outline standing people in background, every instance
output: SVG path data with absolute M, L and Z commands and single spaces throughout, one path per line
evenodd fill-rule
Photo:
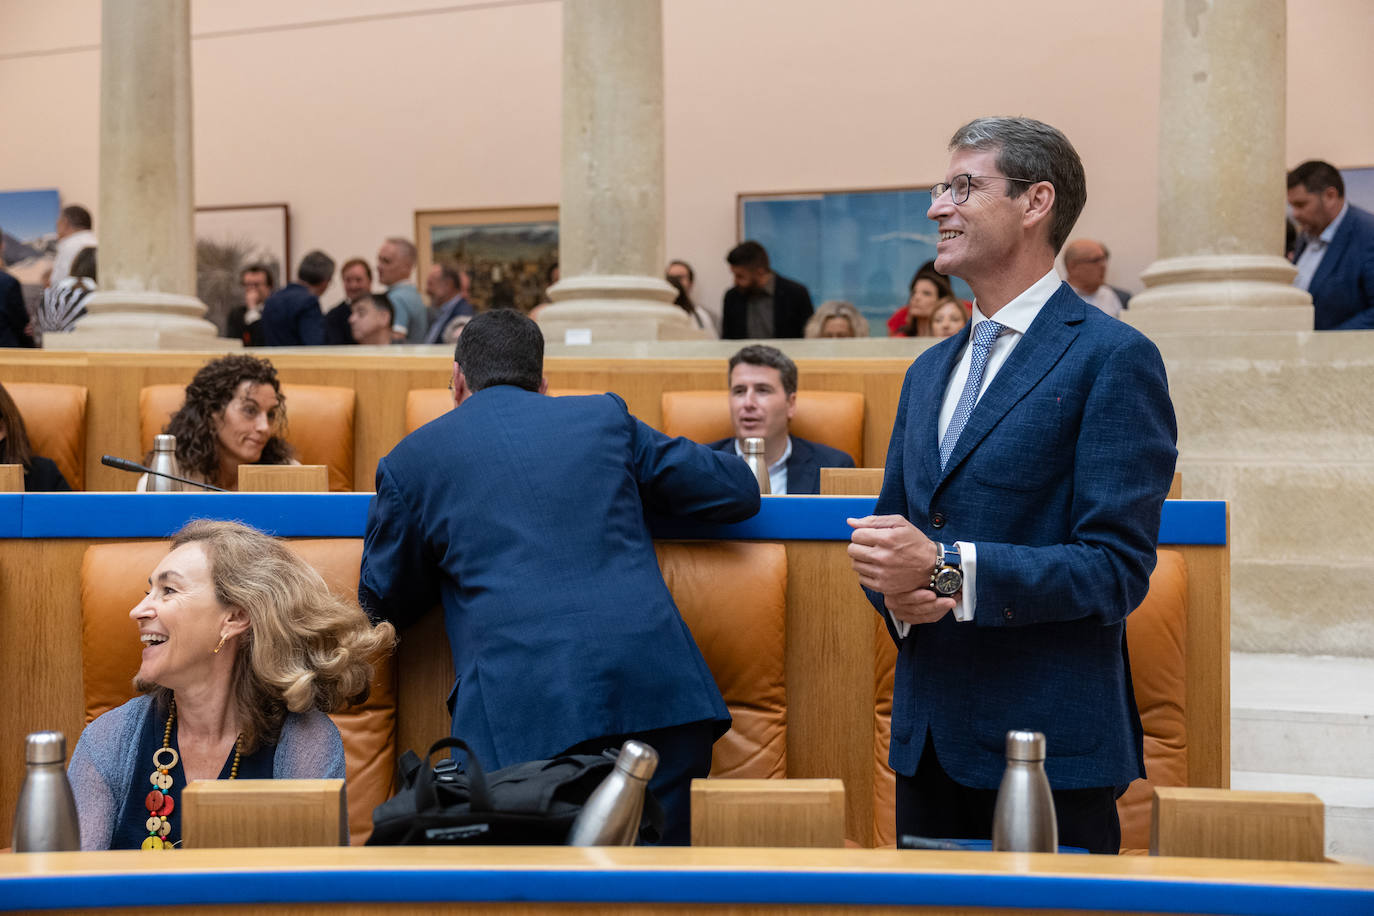
M 632 417 L 618 395 L 551 398 L 544 395 L 543 336 L 535 322 L 516 310 L 490 310 L 473 317 L 457 342 L 452 380 L 456 408 L 406 437 L 377 465 L 376 494 L 369 508 L 359 585 L 359 604 L 372 615 L 406 627 L 441 600 L 457 679 L 449 698 L 453 734 L 467 742 L 486 770 L 567 753 L 598 753 L 633 736 L 658 750 L 660 763 L 649 784 L 665 810 L 664 843 L 678 845 L 689 842 L 689 782 L 709 772 L 713 742 L 729 728 L 730 714 L 659 572 L 646 512 L 732 523 L 756 514 L 761 497 L 745 462 L 681 438 L 671 439 Z
M 56 221 L 55 228 L 58 241 L 49 279 L 48 285 L 56 285 L 69 276 L 72 262 L 78 253 L 85 248 L 98 246 L 98 241 L 92 230 L 93 224 L 90 212 L 82 206 L 72 205 L 62 209 Z
M 932 336 L 930 319 L 936 307 L 941 300 L 952 297 L 952 291 L 947 279 L 929 266 L 923 266 L 914 274 L 909 287 L 909 298 L 906 304 L 898 308 L 887 322 L 890 336 L 909 337 Z
M 441 261 L 432 265 L 426 280 L 426 292 L 430 296 L 433 319 L 424 339 L 425 343 L 452 343 L 456 338 L 460 324 L 455 323 L 459 317 L 470 317 L 475 314 L 475 308 L 467 297 L 471 287 L 471 279 L 468 271 L 457 265 Z
M 753 240 L 743 242 L 730 251 L 727 258 L 735 285 L 723 296 L 722 337 L 728 339 L 798 338 L 803 336 L 805 324 L 813 311 L 812 301 L 806 286 L 772 272 L 767 252 L 761 244 Z
M 969 324 L 969 315 L 960 301 L 954 298 L 948 298 L 941 301 L 932 314 L 930 319 L 932 336 L 943 339 L 954 335 Z
M 88 247 L 79 252 L 72 263 L 69 275 L 59 283 L 45 287 L 33 325 L 39 339 L 43 334 L 69 332 L 86 312 L 83 302 L 86 296 L 97 288 L 97 247 Z
M 254 262 L 241 270 L 240 281 L 244 303 L 231 310 L 227 318 L 225 336 L 234 339 L 242 340 L 245 346 L 260 346 L 264 345 L 263 330 L 260 324 L 263 305 L 275 290 L 273 274 L 270 266 Z
M 719 337 L 719 330 L 715 317 L 695 303 L 692 294 L 694 287 L 695 274 L 693 268 L 683 260 L 676 259 L 669 262 L 665 270 L 665 279 L 679 291 L 675 303 L 692 317 L 694 325 L 699 329 L 706 331 L 711 337 Z
M 25 492 L 70 491 L 70 485 L 52 460 L 33 453 L 23 418 L 17 406 L 2 384 L 0 384 L 0 464 L 19 465 L 23 467 Z
M 1108 285 L 1105 280 L 1110 255 L 1106 246 L 1097 241 L 1089 239 L 1076 239 L 1065 246 L 1063 258 L 1067 282 L 1080 297 L 1112 317 L 1118 317 L 1127 306 L 1131 295 L 1128 291 Z
M 372 275 L 371 268 L 364 259 L 355 257 L 345 261 L 340 270 L 340 278 L 344 291 L 344 298 L 325 314 L 325 343 L 331 345 L 347 345 L 356 343 L 350 329 L 351 303 L 371 293 Z
M 1176 424 L 1159 349 L 1137 330 L 1087 305 L 1055 274 L 1054 261 L 1087 200 L 1084 172 L 1076 150 L 1058 129 L 1026 118 L 981 118 L 954 134 L 946 178 L 932 189 L 928 216 L 939 225 L 936 268 L 968 282 L 976 298 L 971 328 L 924 351 L 906 373 L 875 516 L 852 520 L 851 562 L 899 650 L 894 679 L 889 763 L 896 772 L 897 834 L 989 839 L 1009 729 L 1043 732 L 1061 844 L 1116 855 L 1121 844 L 1116 799 L 1132 780 L 1144 776 L 1143 737 L 1126 656 L 1125 618 L 1144 599 L 1153 567 L 1162 508 L 1174 471 Z
M 322 294 L 332 281 L 335 261 L 323 252 L 315 250 L 302 257 L 297 273 L 298 281 L 271 295 L 263 305 L 261 322 L 263 342 L 266 346 L 324 345 L 324 321 L 318 297 Z
M 1295 250 L 1298 273 L 1294 283 L 1311 294 L 1315 310 L 1314 325 L 1315 330 L 1374 329 L 1374 214 L 1348 203 L 1344 195 L 1344 182 L 1338 170 L 1325 161 L 1313 160 L 1301 164 L 1287 174 L 1288 203 L 1301 232 Z
M 24 300 L 22 284 L 5 270 L 0 268 L 0 347 L 34 347 L 35 342 L 30 332 L 30 318 Z
M 819 494 L 819 472 L 821 467 L 854 468 L 854 460 L 843 451 L 790 434 L 790 421 L 795 414 L 798 373 L 795 363 L 777 348 L 764 345 L 751 345 L 743 348 L 731 357 L 728 367 L 729 400 L 734 436 L 711 443 L 710 448 L 744 457 L 743 443 L 746 438 L 764 438 L 771 494 Z
M 869 336 L 869 326 L 867 320 L 852 303 L 846 301 L 830 300 L 822 304 L 807 322 L 804 335 L 807 338 L 849 338 Z
M 399 237 L 392 237 L 385 240 L 377 254 L 377 274 L 379 281 L 388 287 L 386 291 L 396 313 L 393 329 L 397 342 L 422 343 L 429 325 L 426 310 L 416 285 L 410 280 L 416 262 L 417 252 L 414 244 L 407 239 Z
M 351 303 L 349 322 L 351 337 L 357 344 L 380 346 L 393 344 L 394 309 L 386 294 L 367 294 Z

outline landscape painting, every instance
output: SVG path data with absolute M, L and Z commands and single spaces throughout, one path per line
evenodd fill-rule
M 270 269 L 275 287 L 279 288 L 286 282 L 290 264 L 289 233 L 289 207 L 284 203 L 229 206 L 198 207 L 195 212 L 197 295 L 209 308 L 205 317 L 223 330 L 229 313 L 234 307 L 244 304 L 238 274 L 249 264 L 264 264 Z
M 46 283 L 56 249 L 56 221 L 61 208 L 59 192 L 55 189 L 0 191 L 0 262 L 24 287 L 25 299 L 32 313 Z
M 527 312 L 542 301 L 550 270 L 558 261 L 559 228 L 557 206 L 471 210 L 417 211 L 415 219 L 421 284 L 436 259 L 459 263 L 470 271 L 472 279 L 471 301 L 479 308 L 516 308 Z

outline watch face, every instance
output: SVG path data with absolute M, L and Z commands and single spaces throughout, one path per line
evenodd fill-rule
M 961 570 L 954 568 L 946 567 L 938 570 L 933 579 L 932 587 L 936 594 L 942 597 L 948 597 L 954 595 L 962 588 L 963 576 Z

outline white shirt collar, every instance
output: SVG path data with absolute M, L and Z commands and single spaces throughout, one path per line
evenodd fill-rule
M 1014 332 L 1021 334 L 1026 332 L 1042 308 L 1058 289 L 1062 281 L 1056 271 L 1052 268 L 1043 277 L 996 312 L 994 317 L 996 321 Z M 969 339 L 972 340 L 972 334 L 978 323 L 989 319 L 980 312 L 976 299 L 973 308 Z

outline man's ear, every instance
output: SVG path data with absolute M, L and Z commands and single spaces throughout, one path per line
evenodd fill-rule
M 795 416 L 797 396 L 796 391 L 787 396 L 787 416 L 790 421 Z
M 549 385 L 547 377 L 541 377 L 541 382 L 538 391 L 538 393 L 542 395 L 547 394 L 547 392 Z
M 452 369 L 452 374 L 450 387 L 451 389 L 454 406 L 458 406 L 464 400 L 468 393 L 465 378 L 459 365 L 455 362 Z
M 1030 186 L 1023 196 L 1026 204 L 1026 211 L 1023 217 L 1023 226 L 1028 229 L 1048 218 L 1052 210 L 1055 199 L 1055 189 L 1049 181 L 1042 181 Z

